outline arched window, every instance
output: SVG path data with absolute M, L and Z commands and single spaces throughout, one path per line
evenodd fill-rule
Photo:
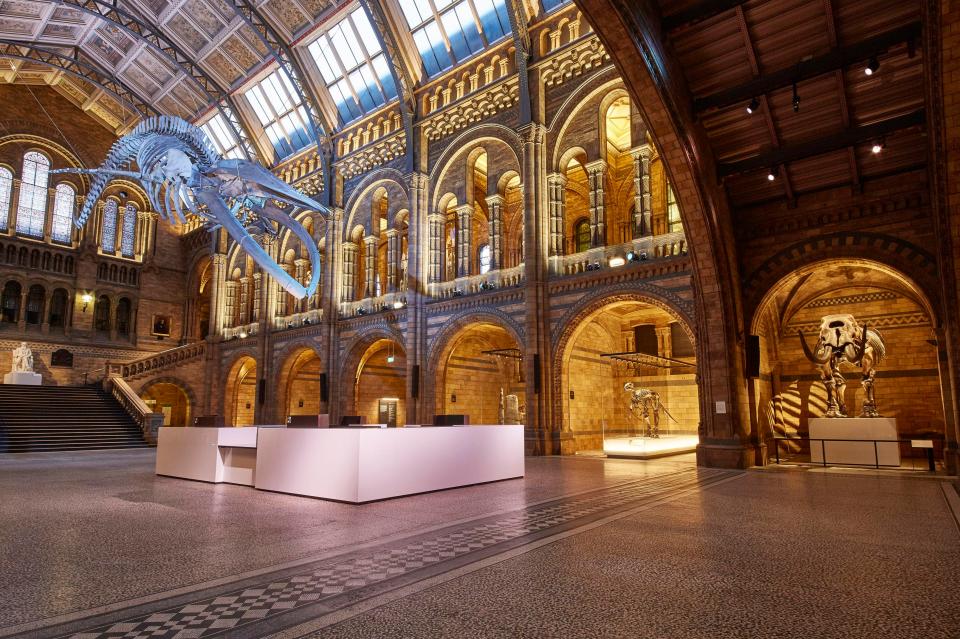
M 28 152 L 24 156 L 18 207 L 16 227 L 17 233 L 32 237 L 43 238 L 47 203 L 47 190 L 50 164 L 48 158 L 37 152 Z
M 118 303 L 116 315 L 116 325 L 118 335 L 126 337 L 130 336 L 131 324 L 131 303 L 129 299 L 125 298 L 121 298 Z
M 13 175 L 11 171 L 4 167 L 0 167 L 0 231 L 6 231 L 8 228 L 11 193 L 12 193 Z
M 575 243 L 576 252 L 583 252 L 589 250 L 591 246 L 591 231 L 589 221 L 584 219 L 576 223 L 574 235 L 576 244 Z
M 671 185 L 668 185 L 667 190 L 667 210 L 668 232 L 672 233 L 682 231 L 682 223 L 681 223 L 679 207 L 673 190 Z
M 45 289 L 39 285 L 32 285 L 28 292 L 25 316 L 26 323 L 32 325 L 38 325 L 42 323 L 44 313 L 45 297 Z
M 109 198 L 104 205 L 103 216 L 101 231 L 101 250 L 105 253 L 114 253 L 116 250 L 116 238 L 118 207 L 117 201 Z
M 0 320 L 7 322 L 14 323 L 19 320 L 20 313 L 21 293 L 22 289 L 20 284 L 14 281 L 7 281 L 0 296 Z
M 55 242 L 69 244 L 71 240 L 75 200 L 75 191 L 73 187 L 66 183 L 57 184 L 55 196 L 51 233 L 51 239 Z
M 56 289 L 53 294 L 50 304 L 49 317 L 49 323 L 51 327 L 63 327 L 66 325 L 67 317 L 68 295 L 65 289 Z
M 124 208 L 122 232 L 121 243 L 121 254 L 125 257 L 131 258 L 134 257 L 135 241 L 135 232 L 137 217 L 137 210 L 135 205 L 128 203 Z
M 110 328 L 110 301 L 107 296 L 103 295 L 97 299 L 94 312 L 94 327 L 97 332 L 109 332 Z
M 484 244 L 479 247 L 478 253 L 479 273 L 482 274 L 488 273 L 491 269 L 491 250 L 489 244 Z

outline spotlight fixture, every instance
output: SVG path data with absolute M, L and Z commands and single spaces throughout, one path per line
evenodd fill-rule
M 625 265 L 626 261 L 624 257 L 618 256 L 610 258 L 608 263 L 610 267 L 619 267 Z
M 626 259 L 628 262 L 632 262 L 637 261 L 640 259 L 638 254 L 637 253 L 633 251 L 629 251 L 626 255 Z
M 361 307 L 357 309 L 356 314 L 359 315 L 366 315 L 367 313 L 366 309 L 363 307 Z
M 454 289 L 453 293 L 452 293 L 454 297 L 457 297 L 465 295 L 464 294 L 462 289 L 456 288 L 458 289 Z
M 880 65 L 878 60 L 876 56 L 870 57 L 870 59 L 866 67 L 865 66 L 864 72 L 867 76 L 871 76 L 879 70 Z
M 594 270 L 598 270 L 600 269 L 600 265 L 599 261 L 595 261 L 593 264 L 593 266 Z
M 237 336 L 241 339 L 246 339 L 248 336 L 249 335 L 245 332 L 240 332 Z
M 778 168 L 774 166 L 775 167 L 771 167 L 767 175 L 768 182 L 769 181 L 773 181 L 777 178 L 778 174 Z
M 394 309 L 399 309 L 403 308 L 404 304 L 401 300 L 397 300 L 392 305 Z
M 311 324 L 310 320 L 309 318 L 305 318 L 303 321 L 303 325 L 306 326 Z
M 646 261 L 648 258 L 648 254 L 645 252 L 641 252 L 639 256 L 639 259 L 642 261 Z
M 752 114 L 759 109 L 759 101 L 755 96 L 750 102 L 746 108 L 746 112 L 749 114 Z
M 84 293 L 81 297 L 81 301 L 83 302 L 82 312 L 85 313 L 89 305 L 93 300 L 92 295 L 88 293 Z
M 799 96 L 796 83 L 793 83 L 793 93 L 792 106 L 794 112 L 799 112 L 800 106 L 800 96 Z
M 885 140 L 881 139 L 874 142 L 871 147 L 871 152 L 875 155 L 880 154 L 886 145 Z

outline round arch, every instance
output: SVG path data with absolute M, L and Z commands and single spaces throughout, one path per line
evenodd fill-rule
M 258 363 L 255 357 L 247 353 L 243 353 L 236 356 L 229 367 L 225 380 L 224 392 L 222 396 L 224 403 L 224 424 L 231 426 L 256 424 L 256 408 Z
M 177 377 L 163 376 L 151 380 L 139 389 L 137 395 L 156 411 L 164 414 L 164 426 L 176 426 L 181 427 L 191 425 L 197 405 L 195 395 L 190 387 Z
M 345 351 L 339 385 L 341 389 L 340 415 L 358 415 L 364 417 L 368 423 L 378 423 L 383 409 L 390 410 L 389 404 L 393 404 L 393 424 L 398 425 L 404 424 L 406 417 L 406 356 L 401 333 L 390 328 L 376 327 L 356 337 Z
M 276 401 L 276 415 L 277 423 L 284 423 L 288 415 L 314 415 L 326 412 L 325 402 L 321 402 L 320 375 L 323 369 L 321 355 L 312 344 L 295 343 L 284 350 L 278 359 L 280 372 L 274 394 Z

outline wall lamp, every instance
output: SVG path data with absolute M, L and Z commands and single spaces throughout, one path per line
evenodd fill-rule
M 404 302 L 398 300 L 393 303 L 393 308 L 396 309 L 402 309 L 404 306 Z
M 624 257 L 618 256 L 610 258 L 608 263 L 610 267 L 619 267 L 625 265 L 626 261 Z
M 88 293 L 84 293 L 81 297 L 81 301 L 83 302 L 82 312 L 85 313 L 89 305 L 93 300 L 92 295 Z

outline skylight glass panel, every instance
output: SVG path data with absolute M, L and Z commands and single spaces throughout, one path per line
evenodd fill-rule
M 556 9 L 569 3 L 571 0 L 542 0 L 543 7 L 546 12 L 550 12 Z
M 358 7 L 307 47 L 313 58 L 334 102 L 341 120 L 348 122 L 393 100 L 398 94 L 376 34 L 363 9 Z
M 445 70 L 490 46 L 510 33 L 511 28 L 504 0 L 400 0 L 401 7 L 424 65 L 427 75 L 431 76 Z
M 310 142 L 308 119 L 290 80 L 283 71 L 277 70 L 246 92 L 245 96 L 256 114 L 279 158 L 286 157 L 307 146 Z
M 215 148 L 223 157 L 241 159 L 245 157 L 240 148 L 239 143 L 232 129 L 227 124 L 225 119 L 222 114 L 217 113 L 200 127 L 211 141 Z

